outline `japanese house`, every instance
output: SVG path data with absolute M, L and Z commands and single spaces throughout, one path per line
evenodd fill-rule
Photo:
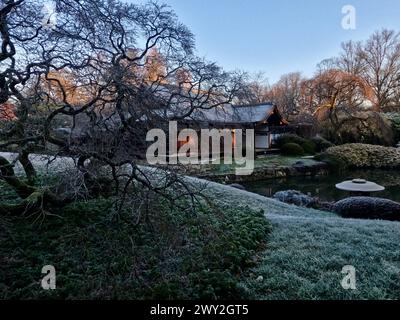
M 277 137 L 282 134 L 289 131 L 288 123 L 281 115 L 277 106 L 270 103 L 254 105 L 242 105 L 238 106 L 230 105 L 224 105 L 220 107 L 216 107 L 211 109 L 198 109 L 194 111 L 192 115 L 184 120 L 181 124 L 187 127 L 196 129 L 201 128 L 230 129 L 232 132 L 232 148 L 235 148 L 236 134 L 236 129 L 242 129 L 244 133 L 246 129 L 254 129 L 255 139 L 255 154 L 266 153 L 274 151 L 274 144 Z M 179 146 L 186 142 L 178 142 Z

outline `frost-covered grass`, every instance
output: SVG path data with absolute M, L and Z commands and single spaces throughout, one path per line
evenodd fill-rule
M 289 167 L 294 165 L 296 162 L 301 161 L 305 165 L 313 165 L 317 163 L 315 160 L 307 158 L 297 157 L 293 157 L 278 155 L 269 155 L 267 156 L 258 156 L 254 162 L 254 166 L 255 170 L 261 170 L 265 168 Z M 231 164 L 226 164 L 222 163 L 218 164 L 212 163 L 214 164 L 207 165 L 210 171 L 217 173 L 226 174 L 235 173 L 235 168 L 243 166 L 235 163 Z
M 400 224 L 391 222 L 364 221 L 346 220 L 339 218 L 312 218 L 280 217 L 275 216 L 269 218 L 273 225 L 272 235 L 268 239 L 268 246 L 260 266 L 253 270 L 254 274 L 258 276 L 263 276 L 263 282 L 258 282 L 252 277 L 244 280 L 244 285 L 251 291 L 254 298 L 261 299 L 400 299 L 400 251 L 399 247 L 400 239 Z M 341 286 L 340 282 L 343 277 L 341 270 L 344 265 L 353 265 L 356 269 L 357 290 L 344 290 Z
M 220 199 L 231 204 L 238 203 L 245 203 L 257 208 L 263 208 L 273 227 L 267 241 L 267 248 L 260 257 L 261 263 L 251 271 L 250 275 L 242 280 L 242 284 L 254 299 L 400 299 L 400 223 L 386 221 L 345 219 L 333 214 L 310 209 L 301 208 L 281 203 L 264 197 L 228 187 L 212 184 L 209 188 L 210 192 Z M 356 290 L 344 290 L 341 286 L 341 281 L 345 275 L 340 272 L 345 265 L 353 265 L 356 269 Z

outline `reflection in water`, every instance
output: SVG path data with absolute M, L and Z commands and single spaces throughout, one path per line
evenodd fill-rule
M 289 189 L 298 190 L 306 194 L 319 197 L 322 201 L 336 201 L 349 196 L 347 192 L 335 189 L 335 184 L 345 180 L 351 180 L 355 178 L 360 178 L 372 181 L 384 186 L 386 191 L 374 193 L 371 195 L 389 199 L 400 202 L 400 170 L 354 170 L 338 174 L 332 174 L 328 176 L 304 177 L 293 177 L 274 179 L 270 179 L 254 182 L 243 183 L 247 190 L 264 195 L 271 198 L 275 192 Z

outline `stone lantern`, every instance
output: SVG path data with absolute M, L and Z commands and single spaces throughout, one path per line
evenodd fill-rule
M 353 195 L 364 196 L 368 196 L 373 192 L 377 192 L 385 190 L 385 187 L 379 185 L 373 182 L 368 181 L 364 179 L 354 179 L 352 180 L 344 181 L 340 183 L 336 184 L 336 188 L 340 190 L 348 191 L 349 192 Z

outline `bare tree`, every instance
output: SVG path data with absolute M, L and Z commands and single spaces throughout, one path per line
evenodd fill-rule
M 307 103 L 314 111 L 314 115 L 321 120 L 328 118 L 333 126 L 334 130 L 339 130 L 343 123 L 354 116 L 354 114 L 365 101 L 368 91 L 368 86 L 363 79 L 354 75 L 338 70 L 333 69 L 325 71 L 321 71 L 313 78 L 305 82 L 304 86 Z M 349 118 L 338 117 L 340 113 L 346 114 Z
M 392 30 L 383 29 L 374 33 L 361 48 L 358 54 L 361 58 L 362 63 L 361 72 L 362 76 L 374 91 L 376 98 L 376 105 L 381 108 L 391 104 L 400 85 L 400 41 L 399 34 Z
M 367 41 L 361 42 L 350 41 L 342 43 L 342 51 L 338 57 L 324 60 L 318 66 L 319 72 L 327 71 L 333 69 L 340 70 L 346 73 L 362 79 L 369 85 L 371 91 L 368 95 L 369 100 L 374 103 L 374 111 L 379 111 L 381 107 L 386 107 L 398 103 L 396 95 L 399 89 L 400 83 L 400 41 L 399 34 L 394 31 L 384 29 L 374 33 Z
M 364 69 L 364 64 L 362 52 L 363 51 L 362 42 L 347 41 L 349 42 L 345 42 L 341 44 L 342 52 L 336 60 L 335 58 L 335 68 L 342 70 L 347 73 L 357 76 L 362 76 Z
M 251 75 L 248 74 L 246 78 L 245 78 L 240 86 L 240 90 L 238 90 L 236 98 L 234 103 L 241 104 L 258 104 L 268 102 L 270 101 L 270 86 L 268 80 L 265 76 L 263 72 L 258 72 Z
M 177 196 L 164 192 L 171 184 L 177 184 L 183 195 L 190 194 L 190 190 L 175 173 L 167 173 L 155 183 L 137 163 L 141 141 L 147 129 L 156 127 L 165 128 L 169 119 L 183 119 L 199 108 L 211 108 L 229 102 L 236 92 L 239 81 L 212 63 L 208 63 L 194 56 L 193 51 L 194 43 L 193 36 L 168 7 L 154 3 L 142 5 L 127 4 L 113 0 L 56 0 L 57 24 L 47 26 L 42 13 L 43 2 L 35 0 L 3 0 L 0 11 L 0 28 L 2 43 L 0 55 L 0 104 L 13 100 L 16 118 L 0 128 L 0 148 L 6 148 L 12 145 L 18 154 L 17 161 L 23 166 L 27 180 L 13 172 L 16 163 L 0 156 L 0 178 L 13 188 L 22 200 L 16 205 L 0 204 L 0 214 L 21 213 L 25 211 L 43 211 L 62 206 L 76 199 L 77 195 L 91 196 L 98 185 L 97 173 L 104 167 L 112 178 L 106 185 L 112 185 L 119 204 L 132 197 L 126 196 L 133 184 L 139 184 L 143 188 L 159 193 L 173 202 Z M 61 182 L 51 188 L 37 184 L 35 166 L 30 160 L 30 153 L 39 151 L 49 153 L 54 157 L 67 154 L 75 160 L 76 173 L 68 176 L 68 186 L 62 186 Z M 152 68 L 150 77 L 148 59 L 153 56 L 156 49 L 158 57 L 164 61 L 162 68 Z M 180 81 L 179 70 L 190 72 L 191 78 Z M 60 135 L 60 125 L 64 130 Z
M 299 71 L 283 75 L 277 83 L 273 85 L 270 91 L 270 98 L 274 103 L 278 105 L 283 115 L 287 118 L 300 112 L 301 105 L 302 85 L 304 79 Z
M 146 65 L 145 73 L 145 77 L 147 81 L 152 82 L 157 81 L 158 78 L 165 78 L 165 77 L 167 70 L 165 59 L 162 56 L 158 51 L 157 48 L 152 48 L 149 52 L 146 57 L 145 65 Z

